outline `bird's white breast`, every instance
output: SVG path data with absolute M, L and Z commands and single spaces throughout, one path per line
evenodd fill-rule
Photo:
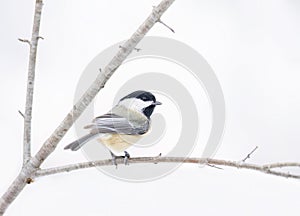
M 98 138 L 98 143 L 99 142 L 104 145 L 115 154 L 117 154 L 123 152 L 128 148 L 137 142 L 141 137 L 140 135 L 133 135 L 115 134 L 106 134 Z

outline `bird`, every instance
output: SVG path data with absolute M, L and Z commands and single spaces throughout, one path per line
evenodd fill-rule
M 116 161 L 117 155 L 124 151 L 125 154 L 124 159 L 124 163 L 127 164 L 130 157 L 129 153 L 125 150 L 138 141 L 144 135 L 149 131 L 151 123 L 151 116 L 156 106 L 162 104 L 161 102 L 157 101 L 155 96 L 151 92 L 143 90 L 137 90 L 120 99 L 118 103 L 107 113 L 94 118 L 92 122 L 84 127 L 84 129 L 89 129 L 89 132 L 84 136 L 65 146 L 64 149 L 68 150 L 76 151 L 88 142 L 95 139 L 109 150 L 112 157 L 113 164 L 117 166 Z

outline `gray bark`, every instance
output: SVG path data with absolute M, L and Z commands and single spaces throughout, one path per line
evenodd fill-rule
M 131 164 L 142 163 L 152 163 L 156 164 L 161 163 L 187 163 L 196 164 L 207 165 L 218 168 L 220 168 L 216 166 L 227 167 L 231 167 L 247 169 L 253 170 L 261 172 L 272 175 L 289 178 L 300 179 L 300 175 L 291 174 L 282 170 L 278 171 L 273 169 L 279 168 L 290 167 L 300 167 L 300 163 L 290 162 L 280 163 L 264 164 L 262 165 L 246 163 L 242 161 L 232 161 L 215 159 L 203 158 L 195 158 L 173 157 L 162 157 L 158 156 L 156 157 L 143 157 L 129 158 L 127 162 Z M 104 166 L 108 166 L 113 165 L 112 160 L 99 160 L 97 161 L 92 161 L 81 163 L 67 165 L 59 167 L 55 167 L 47 169 L 40 170 L 36 172 L 35 177 L 38 177 L 72 171 L 94 167 Z M 115 161 L 119 164 L 124 164 L 124 158 L 120 158 Z
M 31 41 L 26 41 L 26 40 L 22 42 L 28 42 L 30 46 L 29 64 L 28 69 L 27 87 L 26 100 L 25 108 L 24 123 L 23 147 L 23 164 L 24 166 L 31 156 L 31 130 L 32 110 L 33 98 L 34 86 L 35 74 L 36 62 L 37 50 L 39 38 L 39 33 L 41 17 L 42 8 L 43 4 L 42 0 L 36 0 L 34 17 L 32 33 Z

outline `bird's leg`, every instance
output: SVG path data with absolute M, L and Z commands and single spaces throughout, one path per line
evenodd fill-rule
M 116 157 L 117 158 L 115 154 L 110 151 L 110 152 L 112 159 L 112 164 L 116 166 L 117 169 Z
M 112 159 L 112 164 L 116 166 L 117 169 L 117 164 L 116 159 L 119 158 L 124 158 L 124 165 L 129 165 L 128 159 L 130 158 L 130 154 L 126 151 L 124 151 L 124 154 L 126 155 L 122 156 L 116 156 L 111 150 L 110 152 Z
M 124 163 L 125 165 L 129 165 L 128 159 L 130 158 L 130 154 L 126 151 L 124 151 L 125 154 L 124 159 Z

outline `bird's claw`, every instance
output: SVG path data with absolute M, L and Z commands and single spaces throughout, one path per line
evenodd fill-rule
M 117 159 L 116 155 L 114 155 L 111 151 L 110 154 L 111 152 L 112 162 L 112 166 L 113 164 L 116 168 L 117 170 L 117 166 L 116 157 Z
M 112 166 L 113 164 L 116 168 L 117 170 L 117 159 L 119 158 L 123 158 L 124 160 L 124 165 L 129 165 L 129 161 L 130 155 L 127 151 L 124 151 L 125 155 L 123 156 L 117 156 L 110 151 L 112 159 Z
M 130 154 L 126 151 L 124 151 L 125 154 L 124 159 L 124 165 L 129 165 L 129 163 L 128 159 L 130 158 Z

